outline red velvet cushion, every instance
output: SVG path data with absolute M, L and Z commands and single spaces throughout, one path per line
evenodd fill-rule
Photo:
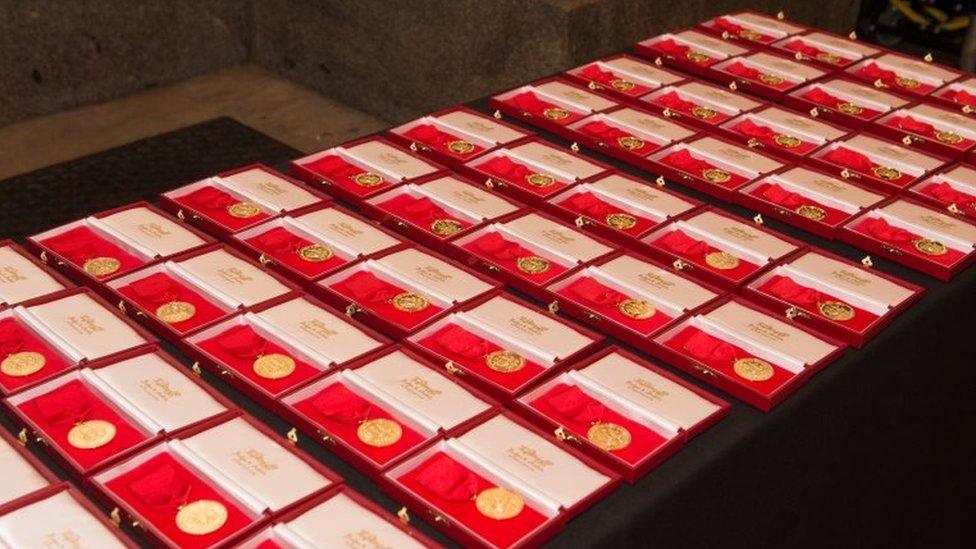
M 645 319 L 636 319 L 623 314 L 618 307 L 619 303 L 627 299 L 627 295 L 619 292 L 603 284 L 594 277 L 583 276 L 557 291 L 560 295 L 585 308 L 643 335 L 649 335 L 673 319 L 663 311 L 658 308 L 653 315 Z
M 546 196 L 554 194 L 568 186 L 568 182 L 564 182 L 553 176 L 553 182 L 545 186 L 540 186 L 529 184 L 529 177 L 541 173 L 528 166 L 515 161 L 503 155 L 490 158 L 474 167 L 509 184 L 514 185 L 522 189 L 541 196 Z
M 245 241 L 278 263 L 286 265 L 309 277 L 314 278 L 335 270 L 348 262 L 336 253 L 334 248 L 329 247 L 333 252 L 331 257 L 323 261 L 310 261 L 303 259 L 299 253 L 303 247 L 313 245 L 312 241 L 293 233 L 282 227 L 275 227 L 247 239 Z
M 159 307 L 169 302 L 180 301 L 192 304 L 196 310 L 194 316 L 184 321 L 167 324 L 178 332 L 185 333 L 198 327 L 220 318 L 228 314 L 215 303 L 187 285 L 165 273 L 160 272 L 132 282 L 117 289 L 120 293 L 148 311 L 150 315 L 154 314 Z
M 428 299 L 428 306 L 421 310 L 412 312 L 399 310 L 390 302 L 394 297 L 407 291 L 401 287 L 381 279 L 366 270 L 356 272 L 344 279 L 330 285 L 332 289 L 366 309 L 370 311 L 378 317 L 406 329 L 412 329 L 440 312 L 444 309 Z
M 557 204 L 573 212 L 583 215 L 620 231 L 634 236 L 642 234 L 655 225 L 655 222 L 632 211 L 613 204 L 600 198 L 591 192 L 582 192 L 574 194 Z M 634 218 L 635 222 L 633 226 L 625 229 L 614 227 L 607 221 L 609 214 L 624 213 Z
M 72 365 L 44 341 L 25 326 L 13 316 L 0 320 L 0 361 L 13 354 L 21 352 L 35 352 L 44 356 L 44 366 L 36 372 L 25 376 L 11 376 L 0 370 L 0 385 L 9 392 L 31 383 L 52 376 L 58 372 L 68 369 Z
M 473 240 L 462 245 L 462 247 L 480 257 L 487 260 L 508 272 L 540 286 L 566 272 L 570 267 L 562 265 L 551 258 L 540 255 L 523 247 L 516 242 L 505 239 L 499 232 L 489 231 Z M 527 257 L 541 257 L 549 262 L 549 268 L 542 272 L 534 273 L 522 271 L 518 267 L 518 259 Z
M 270 217 L 270 213 L 262 211 L 253 216 L 244 218 L 230 215 L 228 208 L 233 205 L 242 202 L 246 202 L 212 185 L 207 185 L 184 195 L 175 197 L 175 201 L 199 212 L 225 228 L 235 231 L 251 226 Z
M 790 211 L 795 212 L 801 206 L 814 206 L 824 211 L 825 217 L 816 221 L 831 226 L 835 226 L 850 218 L 853 214 L 833 208 L 815 200 L 806 197 L 799 193 L 789 191 L 775 183 L 764 183 L 751 190 L 749 194 L 764 201 L 769 202 Z
M 82 268 L 87 260 L 100 257 L 114 258 L 120 262 L 119 270 L 99 278 L 118 275 L 135 269 L 147 263 L 143 259 L 126 251 L 124 248 L 86 226 L 81 226 L 69 230 L 41 241 L 42 244 L 57 253 L 76 266 Z
M 719 269 L 708 264 L 706 258 L 709 253 L 721 251 L 707 242 L 696 240 L 680 230 L 673 230 L 655 240 L 650 244 L 665 250 L 708 270 L 731 280 L 740 280 L 756 271 L 758 266 L 742 258 L 738 258 L 739 262 L 735 268 L 729 269 Z
M 304 164 L 304 167 L 328 180 L 334 185 L 359 196 L 363 196 L 374 193 L 392 186 L 391 182 L 377 172 L 370 172 L 383 177 L 383 181 L 375 185 L 369 186 L 364 186 L 356 182 L 356 176 L 371 171 L 367 168 L 362 168 L 345 160 L 340 156 L 332 154 L 323 156 Z
M 728 188 L 736 188 L 749 180 L 739 174 L 724 168 L 720 168 L 710 162 L 694 156 L 688 149 L 684 148 L 672 152 L 666 155 L 659 160 L 660 163 L 678 170 L 710 184 Z M 729 176 L 725 182 L 716 182 L 708 179 L 704 176 L 710 170 L 720 170 Z
M 441 239 L 446 239 L 458 233 L 446 234 L 438 234 L 433 231 L 433 223 L 438 220 L 451 220 L 457 222 L 461 227 L 460 232 L 472 226 L 468 221 L 460 216 L 450 213 L 429 198 L 425 197 L 417 198 L 405 192 L 377 204 L 377 207 L 401 219 L 409 222 L 421 229 Z

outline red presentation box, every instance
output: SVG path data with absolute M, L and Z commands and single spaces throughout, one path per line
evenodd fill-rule
M 345 485 L 340 485 L 335 489 L 301 505 L 276 519 L 273 523 L 265 527 L 236 546 L 236 549 L 272 549 L 280 547 L 341 547 L 345 546 L 407 549 L 436 548 L 441 547 L 421 533 L 407 525 L 409 518 L 395 518 L 378 505 Z
M 738 189 L 763 176 L 784 169 L 784 164 L 778 160 L 728 140 L 707 136 L 679 143 L 652 155 L 647 159 L 655 166 L 654 171 L 683 185 L 729 202 Z
M 879 119 L 868 130 L 893 140 L 899 140 L 905 145 L 933 154 L 958 160 L 965 160 L 971 158 L 976 144 L 976 120 L 955 110 L 949 110 L 924 103 L 920 103 L 910 107 L 899 109 Z
M 971 116 L 976 114 L 976 78 L 968 77 L 950 83 L 934 91 L 926 97 L 926 101 L 935 104 L 941 105 L 958 111 Z
M 971 220 L 976 220 L 976 169 L 967 164 L 955 164 L 930 176 L 909 188 L 908 193 L 913 197 L 937 207 L 943 208 L 956 215 L 964 216 Z
M 195 225 L 220 238 L 225 238 L 235 232 L 252 227 L 268 219 L 284 213 L 330 200 L 326 196 L 308 189 L 298 181 L 261 164 L 251 164 L 210 177 L 161 194 L 159 198 L 163 207 L 191 225 Z
M 641 106 L 664 115 L 665 117 L 677 119 L 689 125 L 709 130 L 743 113 L 753 111 L 764 106 L 763 103 L 723 88 L 697 81 L 689 81 L 675 86 L 668 86 L 642 97 Z
M 698 76 L 704 76 L 712 65 L 728 59 L 749 53 L 751 49 L 728 43 L 718 38 L 693 29 L 687 29 L 679 31 L 665 33 L 639 42 L 633 47 L 637 54 L 675 68 L 687 73 Z
M 721 125 L 719 129 L 723 136 L 764 152 L 791 161 L 801 161 L 818 149 L 828 143 L 849 136 L 850 129 L 822 121 L 806 115 L 775 106 L 769 106 L 753 112 L 741 115 Z
M 621 474 L 626 481 L 633 483 L 681 449 L 688 440 L 716 423 L 729 413 L 731 406 L 726 402 L 666 372 L 661 368 L 617 347 L 608 347 L 599 353 L 577 364 L 520 397 L 514 404 L 522 415 L 549 432 L 561 433 L 560 439 L 568 445 L 579 447 L 586 454 Z
M 862 211 L 872 207 L 889 196 L 861 186 L 846 180 L 834 177 L 826 173 L 800 166 L 796 166 L 781 172 L 769 175 L 740 189 L 735 198 L 736 202 L 751 209 L 826 238 L 833 238 L 836 229 Z
M 734 290 L 773 263 L 794 253 L 804 245 L 800 242 L 753 223 L 748 223 L 713 208 L 706 208 L 670 222 L 641 240 L 642 245 L 651 256 L 671 264 L 674 268 L 695 279 L 728 290 Z
M 711 79 L 727 84 L 731 87 L 776 101 L 782 100 L 785 95 L 810 82 L 818 80 L 826 75 L 825 71 L 781 56 L 765 52 L 755 52 L 719 63 L 710 68 L 707 75 Z
M 624 245 L 631 244 L 664 222 L 699 207 L 700 203 L 668 190 L 663 185 L 651 183 L 620 172 L 613 172 L 569 189 L 551 199 L 547 205 L 549 210 L 562 219 L 573 222 L 583 230 Z
M 308 297 L 299 297 L 294 299 L 235 316 L 212 327 L 187 337 L 179 346 L 202 367 L 217 374 L 253 399 L 272 409 L 276 408 L 280 396 L 382 348 L 391 342 L 385 337 L 328 308 L 318 301 Z
M 50 487 L 60 483 L 60 479 L 51 471 L 19 441 L 9 434 L 6 429 L 0 429 L 0 466 L 8 476 L 5 482 L 0 485 L 0 510 L 10 506 L 16 506 L 18 502 L 22 501 L 41 491 L 48 491 Z
M 503 413 L 457 436 L 442 440 L 405 460 L 384 473 L 380 486 L 420 516 L 434 516 L 433 524 L 446 535 L 467 547 L 536 547 L 556 534 L 566 522 L 610 493 L 621 481 L 616 473 L 574 449 L 560 443 L 555 435 L 543 432 L 511 414 Z M 503 520 L 479 512 L 478 498 L 486 502 L 499 495 L 506 501 L 514 499 L 523 503 L 516 513 L 496 515 L 507 517 Z M 451 491 L 448 479 L 456 479 L 459 488 Z
M 615 251 L 611 244 L 591 236 L 543 214 L 528 212 L 489 225 L 469 235 L 452 241 L 446 252 L 467 265 L 485 273 L 503 283 L 540 300 L 548 299 L 549 295 L 545 288 L 546 284 Z
M 496 404 L 460 381 L 436 368 L 417 353 L 397 347 L 393 347 L 363 359 L 348 367 L 291 393 L 281 399 L 285 415 L 300 429 L 367 474 L 377 475 L 407 455 L 429 445 L 434 441 L 480 422 L 495 413 Z
M 698 313 L 655 337 L 667 362 L 763 411 L 767 412 L 801 387 L 813 375 L 840 357 L 846 349 L 846 344 L 799 325 L 780 319 L 765 311 L 738 299 L 728 299 Z
M 436 250 L 441 250 L 449 240 L 471 233 L 485 223 L 513 213 L 523 208 L 522 204 L 493 193 L 466 178 L 451 174 L 416 184 L 406 184 L 366 201 L 363 206 L 367 215 L 398 231 L 411 240 L 421 243 Z
M 408 343 L 443 366 L 451 374 L 463 377 L 474 386 L 502 401 L 507 401 L 528 387 L 563 367 L 595 351 L 603 342 L 602 336 L 560 318 L 553 312 L 540 311 L 528 303 L 504 294 L 499 294 L 486 302 L 460 310 L 430 327 L 408 338 Z
M 658 264 L 630 254 L 619 254 L 577 272 L 550 285 L 548 289 L 555 299 L 555 308 L 596 329 L 646 352 L 655 352 L 656 348 L 651 343 L 651 337 L 687 314 L 717 299 L 723 292 L 715 288 L 693 281 Z
M 224 547 L 275 516 L 296 508 L 339 485 L 342 481 L 336 474 L 252 418 L 241 415 L 213 421 L 196 429 L 165 440 L 122 462 L 102 470 L 90 479 L 98 497 L 107 505 L 115 505 L 114 515 L 134 527 L 157 544 L 170 547 Z M 201 520 L 197 522 L 186 516 L 192 505 L 202 507 L 198 515 L 206 516 L 207 511 L 227 515 L 223 522 Z M 198 502 L 208 501 L 209 507 Z
M 436 112 L 388 130 L 389 139 L 440 164 L 447 166 L 454 166 L 482 155 L 500 146 L 506 145 L 529 136 L 530 134 L 514 125 L 506 123 L 463 106 L 456 106 Z
M 385 139 L 376 136 L 348 142 L 338 146 L 293 160 L 290 164 L 292 173 L 314 187 L 323 189 L 336 197 L 355 204 L 403 183 L 419 180 L 437 175 L 445 169 L 441 166 L 425 159 L 417 153 L 396 145 Z
M 862 61 L 845 69 L 845 73 L 856 79 L 866 82 L 880 89 L 886 89 L 905 96 L 916 98 L 927 96 L 940 87 L 962 78 L 965 73 L 949 67 L 902 54 L 892 53 L 885 53 L 879 56 Z
M 788 107 L 809 113 L 813 116 L 852 128 L 867 128 L 880 117 L 896 109 L 906 106 L 910 103 L 907 99 L 872 87 L 866 84 L 842 78 L 827 78 L 794 91 L 783 98 L 782 103 Z
M 335 205 L 326 205 L 293 212 L 231 236 L 229 242 L 265 267 L 286 277 L 304 288 L 312 287 L 317 279 L 327 276 L 363 259 L 406 246 L 406 241 L 391 231 L 382 228 L 355 213 Z
M 797 61 L 830 70 L 843 69 L 866 58 L 873 57 L 880 54 L 882 50 L 855 39 L 824 31 L 816 30 L 782 39 L 770 45 L 771 49 L 780 53 L 794 57 Z
M 949 280 L 973 262 L 976 257 L 976 225 L 961 218 L 909 200 L 891 199 L 892 200 L 868 211 L 850 221 L 838 231 L 838 238 L 853 245 L 945 281 Z
M 769 309 L 783 311 L 784 318 L 809 327 L 859 348 L 885 328 L 895 317 L 921 297 L 923 288 L 877 271 L 871 271 L 859 264 L 819 250 L 809 250 L 779 264 L 743 288 L 743 296 Z
M 584 87 L 565 79 L 555 77 L 528 84 L 492 97 L 488 102 L 491 107 L 503 113 L 559 135 L 565 135 L 564 126 L 593 113 L 605 111 L 620 104 L 597 94 Z
M 677 84 L 685 80 L 686 76 L 663 68 L 657 65 L 626 54 L 622 54 L 598 60 L 569 70 L 563 73 L 566 78 L 585 85 L 590 89 L 606 95 L 615 100 L 625 103 L 638 104 L 639 97 L 662 87 Z
M 83 495 L 68 483 L 62 483 L 48 490 L 40 491 L 7 506 L 0 505 L 0 543 L 7 547 L 96 547 L 100 549 L 133 549 L 140 547 L 131 541 Z
M 497 288 L 499 284 L 457 263 L 415 248 L 408 248 L 358 263 L 339 273 L 318 281 L 315 291 L 324 301 L 358 318 L 364 323 L 392 337 L 401 338 L 440 318 L 461 305 L 481 299 Z
M 679 123 L 673 122 L 659 115 L 629 107 L 622 107 L 605 113 L 599 113 L 585 118 L 569 126 L 569 130 L 573 131 L 573 140 L 585 146 L 645 169 L 649 164 L 645 161 L 648 155 L 674 143 L 694 136 L 698 130 Z
M 808 28 L 784 21 L 781 13 L 774 17 L 752 10 L 745 10 L 720 16 L 700 23 L 698 27 L 707 32 L 721 37 L 726 40 L 739 41 L 747 44 L 759 46 L 771 46 L 775 41 L 802 33 Z
M 74 284 L 33 256 L 26 250 L 10 240 L 0 240 L 0 307 L 9 306 L 14 306 L 55 293 L 74 286 Z
M 916 183 L 947 164 L 949 159 L 935 156 L 917 151 L 898 143 L 883 140 L 863 134 L 858 135 L 831 143 L 807 158 L 810 164 L 846 179 L 850 179 L 887 193 L 896 193 Z

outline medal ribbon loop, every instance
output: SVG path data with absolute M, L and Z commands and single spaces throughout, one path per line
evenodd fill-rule
M 826 53 L 825 51 L 805 43 L 801 39 L 797 39 L 785 44 L 785 48 L 791 51 L 801 53 L 809 57 L 816 58 L 818 55 Z
M 693 174 L 697 177 L 701 177 L 706 170 L 714 169 L 716 167 L 708 162 L 700 159 L 691 154 L 687 149 L 681 149 L 664 156 L 661 161 L 682 171 Z
M 957 90 L 951 90 L 944 94 L 945 97 L 957 103 L 972 106 L 976 106 L 976 94 L 971 94 L 964 90 L 961 89 Z
M 696 359 L 709 363 L 722 362 L 730 362 L 736 360 L 736 348 L 733 346 L 700 330 L 685 341 L 683 345 L 683 349 Z
M 868 78 L 873 81 L 880 80 L 888 86 L 897 86 L 896 80 L 898 75 L 893 71 L 884 69 L 874 62 L 871 62 L 858 70 L 858 73 Z
M 129 484 L 129 489 L 147 505 L 157 508 L 177 508 L 185 504 L 188 500 L 192 486 L 189 481 L 179 474 L 176 468 L 170 464 L 165 464 Z
M 454 355 L 470 358 L 485 356 L 491 348 L 490 342 L 458 326 L 453 326 L 444 331 L 437 337 L 436 342 L 438 345 Z
M 81 382 L 75 381 L 66 384 L 48 393 L 38 396 L 34 400 L 37 409 L 46 422 L 51 425 L 77 424 L 85 420 L 94 406 L 90 393 L 82 388 Z
M 269 344 L 268 340 L 259 335 L 250 326 L 242 325 L 231 329 L 220 336 L 217 340 L 217 344 L 224 350 L 230 354 L 240 359 L 252 359 L 263 354 Z
M 526 91 L 513 96 L 510 100 L 517 108 L 523 111 L 535 114 L 542 114 L 546 109 L 555 108 L 561 109 L 562 107 L 553 103 L 542 100 L 534 93 L 530 91 Z
M 414 141 L 418 141 L 423 143 L 437 146 L 441 148 L 447 148 L 449 142 L 459 140 L 456 136 L 440 130 L 432 124 L 419 124 L 404 132 L 404 136 Z
M 682 231 L 676 230 L 669 233 L 660 239 L 659 243 L 669 250 L 681 254 L 688 256 L 698 256 L 706 253 L 713 248 L 708 242 L 694 239 Z
M 605 413 L 605 406 L 585 393 L 578 386 L 571 385 L 557 394 L 551 396 L 546 399 L 551 408 L 561 415 L 575 422 L 590 425 L 597 423 L 602 419 Z
M 454 217 L 428 197 L 416 198 L 408 197 L 412 200 L 402 208 L 402 211 L 408 215 L 413 220 L 422 223 L 428 223 L 438 219 L 454 218 Z
M 343 285 L 352 295 L 357 302 L 364 303 L 377 303 L 386 302 L 402 292 L 400 288 L 381 279 L 367 271 L 361 271 L 356 273 L 344 281 Z
M 184 199 L 200 209 L 211 210 L 222 210 L 240 201 L 228 193 L 212 186 L 206 186 L 186 195 Z
M 829 161 L 862 173 L 871 173 L 876 164 L 870 160 L 868 156 L 845 147 L 841 146 L 834 149 L 825 154 L 823 158 Z
M 161 273 L 157 273 L 143 279 L 130 283 L 129 287 L 140 300 L 158 304 L 171 302 L 177 299 L 181 293 L 179 286 L 166 276 Z
M 20 325 L 12 318 L 7 318 L 0 321 L 0 358 L 8 356 L 23 350 L 24 344 L 24 332 Z
M 801 195 L 794 192 L 788 191 L 776 183 L 772 183 L 767 185 L 762 192 L 762 196 L 769 201 L 782 206 L 786 208 L 793 209 L 799 206 L 811 203 Z
M 858 225 L 862 228 L 875 237 L 887 242 L 896 243 L 903 243 L 912 242 L 916 237 L 913 233 L 890 224 L 884 218 L 868 218 Z
M 373 406 L 370 402 L 356 394 L 340 383 L 334 383 L 319 393 L 312 402 L 312 406 L 325 417 L 339 422 L 353 424 L 368 419 Z
M 492 174 L 508 181 L 521 181 L 527 176 L 533 173 L 527 166 L 515 162 L 511 160 L 506 156 L 496 156 L 478 166 L 480 168 Z
M 819 302 L 824 300 L 822 294 L 815 289 L 800 285 L 788 277 L 776 275 L 765 287 L 771 294 L 788 302 L 799 305 L 814 305 Z
M 475 474 L 449 457 L 442 454 L 417 474 L 416 480 L 420 485 L 448 501 L 464 501 L 471 500 L 479 491 L 479 481 Z
M 595 305 L 606 306 L 613 306 L 629 298 L 628 296 L 602 284 L 592 277 L 580 277 L 575 283 L 570 286 L 571 291 L 584 300 Z
M 654 99 L 654 101 L 668 108 L 684 112 L 689 112 L 698 106 L 696 103 L 682 99 L 676 91 L 672 91 L 665 94 L 663 94 Z
M 922 192 L 942 202 L 949 203 L 953 203 L 959 206 L 968 206 L 972 207 L 976 202 L 976 197 L 967 193 L 956 190 L 948 182 L 940 182 L 940 183 L 929 185 L 920 190 Z
M 614 207 L 608 203 L 598 198 L 589 192 L 575 194 L 569 201 L 577 210 L 590 216 L 595 219 L 602 220 L 609 214 L 620 212 L 620 209 Z
M 534 252 L 523 247 L 517 243 L 506 239 L 497 232 L 489 232 L 472 243 L 486 254 L 495 258 L 502 260 L 513 260 L 520 257 L 533 256 Z
M 274 253 L 287 254 L 292 254 L 297 253 L 301 248 L 310 244 L 310 242 L 291 233 L 282 227 L 277 227 L 266 232 L 256 237 L 257 244 L 265 249 Z
M 679 43 L 672 39 L 668 38 L 669 39 L 661 40 L 653 44 L 653 47 L 665 53 L 675 57 L 684 57 L 691 50 L 690 46 Z

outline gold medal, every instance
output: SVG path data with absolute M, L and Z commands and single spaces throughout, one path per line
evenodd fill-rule
M 259 215 L 261 212 L 260 208 L 256 205 L 250 202 L 243 202 L 243 201 L 231 205 L 227 207 L 227 213 L 233 217 L 238 218 L 250 218 Z
M 171 301 L 158 307 L 155 313 L 159 319 L 169 324 L 179 323 L 190 319 L 195 315 L 196 309 L 194 305 L 190 303 L 182 301 Z
M 827 52 L 820 52 L 816 55 L 816 59 L 824 62 L 832 64 L 836 64 L 840 63 L 841 59 L 840 57 L 834 54 Z
M 286 355 L 278 353 L 272 353 L 260 356 L 254 361 L 252 366 L 255 373 L 262 378 L 275 380 L 287 377 L 294 372 L 296 368 L 296 364 L 295 360 Z
M 9 355 L 0 362 L 0 370 L 4 374 L 13 377 L 25 377 L 33 374 L 39 371 L 45 366 L 46 362 L 45 356 L 41 353 L 30 351 L 21 351 Z
M 897 169 L 889 167 L 883 166 L 878 166 L 873 169 L 873 173 L 878 177 L 885 180 L 892 181 L 898 180 L 902 177 L 902 173 Z
M 724 170 L 716 168 L 707 168 L 702 171 L 702 176 L 711 183 L 718 184 L 726 183 L 731 180 L 731 174 Z
M 323 262 L 333 257 L 333 250 L 325 245 L 319 244 L 310 244 L 299 249 L 298 252 L 299 257 L 304 260 L 310 262 Z
M 376 173 L 367 171 L 354 175 L 352 180 L 358 185 L 364 187 L 375 187 L 385 182 L 382 176 Z
M 427 298 L 419 294 L 412 292 L 404 292 L 393 297 L 390 302 L 396 309 L 405 312 L 412 313 L 422 311 L 428 307 L 429 303 Z
M 110 257 L 95 257 L 85 261 L 82 268 L 89 274 L 96 277 L 101 277 L 109 275 L 119 270 L 121 266 L 121 262 L 117 259 Z
M 448 149 L 452 152 L 458 154 L 467 154 L 473 151 L 475 147 L 472 143 L 462 140 L 453 140 L 446 143 Z
M 964 139 L 960 135 L 952 131 L 948 131 L 936 130 L 935 135 L 938 141 L 948 144 L 952 145 L 960 143 Z
M 549 261 L 543 258 L 536 256 L 528 256 L 524 257 L 520 257 L 516 259 L 516 266 L 521 271 L 528 274 L 539 274 L 548 271 L 550 267 Z
M 896 77 L 895 80 L 896 85 L 903 88 L 910 89 L 914 89 L 920 86 L 922 84 L 917 80 L 912 78 L 904 77 Z
M 816 221 L 821 221 L 827 216 L 826 211 L 822 208 L 812 205 L 801 205 L 795 209 L 795 212 L 801 216 Z
M 525 179 L 528 184 L 537 187 L 542 188 L 550 186 L 555 183 L 555 179 L 551 176 L 539 173 L 532 173 L 525 176 Z
M 706 120 L 715 117 L 718 113 L 713 109 L 706 107 L 696 105 L 692 108 L 691 112 L 693 116 L 697 118 Z
M 759 32 L 749 29 L 744 28 L 737 32 L 739 37 L 750 40 L 757 41 L 761 40 L 762 36 Z
M 733 255 L 723 251 L 715 251 L 707 254 L 705 258 L 706 264 L 714 268 L 721 270 L 729 270 L 734 269 L 739 266 L 739 259 Z
M 695 63 L 701 63 L 706 62 L 711 58 L 707 55 L 699 52 L 689 50 L 685 55 L 687 59 Z
M 505 350 L 498 350 L 485 355 L 486 365 L 492 370 L 503 373 L 509 373 L 521 370 L 526 364 L 525 358 L 521 355 L 513 351 Z
M 477 496 L 475 500 L 477 510 L 483 515 L 494 520 L 504 520 L 513 518 L 519 515 L 522 511 L 524 507 L 524 502 L 522 498 L 518 493 L 499 487 L 493 487 L 480 492 Z
M 616 90 L 621 91 L 628 91 L 636 87 L 636 84 L 627 80 L 621 79 L 614 79 L 610 81 L 610 85 Z
M 938 241 L 925 238 L 921 238 L 914 241 L 913 244 L 916 249 L 924 254 L 932 256 L 940 256 L 946 254 L 948 250 L 946 245 Z
M 783 83 L 785 79 L 777 75 L 766 73 L 760 73 L 759 78 L 762 82 L 773 86 L 777 86 Z
M 363 443 L 373 447 L 387 447 L 392 445 L 399 441 L 402 436 L 402 427 L 396 422 L 390 419 L 382 418 L 369 419 L 360 423 L 357 429 L 357 436 Z
M 452 219 L 436 219 L 431 225 L 431 231 L 438 235 L 447 236 L 453 235 L 462 230 L 463 226 L 459 221 Z
M 110 422 L 102 420 L 89 420 L 80 422 L 71 428 L 67 435 L 67 440 L 70 445 L 79 449 L 93 449 L 98 448 L 107 444 L 113 440 L 117 431 L 116 427 Z
M 771 364 L 761 359 L 753 357 L 736 359 L 733 365 L 733 367 L 736 374 L 745 379 L 752 381 L 764 381 L 773 377 L 774 371 Z
M 843 102 L 836 105 L 836 107 L 840 112 L 851 115 L 859 115 L 863 113 L 864 109 L 860 106 L 850 102 Z
M 628 317 L 639 320 L 643 320 L 652 317 L 656 312 L 656 308 L 651 304 L 643 300 L 632 298 L 628 298 L 618 303 L 616 308 L 623 314 Z
M 550 120 L 561 120 L 567 118 L 570 114 L 568 110 L 562 108 L 556 107 L 551 107 L 544 110 L 543 113 L 544 117 Z
M 631 433 L 624 427 L 615 423 L 603 422 L 596 422 L 587 431 L 587 439 L 596 446 L 606 451 L 610 452 L 623 449 L 630 445 L 632 438 Z
M 796 148 L 802 144 L 802 140 L 794 136 L 783 134 L 777 134 L 774 138 L 774 142 L 778 145 L 785 148 Z
M 834 321 L 846 321 L 855 317 L 855 309 L 849 304 L 839 301 L 825 301 L 817 303 L 818 309 L 823 316 Z
M 616 213 L 612 213 L 607 215 L 605 220 L 607 225 L 620 230 L 627 230 L 632 228 L 637 225 L 637 220 L 635 217 L 625 213 L 620 212 Z
M 228 518 L 228 511 L 223 504 L 215 500 L 201 499 L 189 503 L 180 507 L 176 515 L 175 521 L 179 530 L 187 534 L 201 536 L 212 533 L 220 529 L 226 522 Z
M 639 149 L 645 146 L 645 141 L 637 137 L 633 136 L 622 136 L 617 139 L 618 145 L 623 149 L 628 151 L 632 150 Z

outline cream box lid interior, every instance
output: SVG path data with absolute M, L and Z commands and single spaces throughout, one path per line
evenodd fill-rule
M 65 287 L 29 259 L 10 247 L 0 247 L 0 303 L 17 303 L 48 294 L 61 290 Z

